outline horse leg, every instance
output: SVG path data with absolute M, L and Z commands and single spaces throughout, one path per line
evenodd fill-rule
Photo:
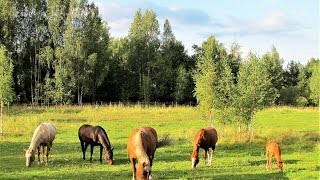
M 103 149 L 102 145 L 100 145 L 100 162 L 102 165 L 102 155 Z
M 208 164 L 211 165 L 212 164 L 213 150 L 209 150 L 210 154 L 208 156 Z
M 266 165 L 266 169 L 268 172 L 269 168 L 269 162 L 268 151 L 266 151 L 266 162 L 267 160 Z
M 46 159 L 45 164 L 47 167 L 48 163 L 48 157 L 50 149 L 50 147 L 48 145 L 46 148 Z
M 149 179 L 150 180 L 152 179 L 151 173 L 152 169 L 153 159 L 154 155 L 152 155 L 149 160 L 150 160 L 150 166 Z
M 46 163 L 45 156 L 45 146 L 42 146 L 42 162 Z
M 90 145 L 90 153 L 91 151 L 90 156 L 90 162 L 92 162 L 92 158 L 93 150 L 93 145 Z
M 136 160 L 134 158 L 130 158 L 131 165 L 132 169 L 133 177 L 132 179 L 134 180 L 135 179 L 136 167 L 135 168 Z
M 85 160 L 85 156 L 86 150 L 89 144 L 90 143 L 82 142 L 84 147 L 83 150 L 83 160 Z
M 38 155 L 38 164 L 40 164 L 41 163 L 40 158 L 40 154 L 41 146 L 39 146 L 37 147 Z
M 83 154 L 83 160 L 85 160 L 85 142 L 84 142 L 80 140 L 81 149 Z
M 208 154 L 208 150 L 206 149 L 205 148 L 204 155 L 204 164 L 206 164 L 206 162 Z

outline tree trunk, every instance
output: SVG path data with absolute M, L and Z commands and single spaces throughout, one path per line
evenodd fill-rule
M 247 130 L 246 131 L 247 141 L 250 141 L 250 135 L 251 123 L 247 123 Z
M 241 135 L 241 123 L 239 121 L 238 128 L 238 141 L 240 141 Z

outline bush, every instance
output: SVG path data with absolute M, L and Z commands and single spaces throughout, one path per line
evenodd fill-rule
M 307 106 L 308 104 L 308 99 L 302 96 L 299 96 L 296 100 L 296 104 L 299 106 Z

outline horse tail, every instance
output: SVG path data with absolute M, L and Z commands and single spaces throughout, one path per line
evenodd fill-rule
M 165 135 L 157 141 L 157 143 L 156 147 L 159 148 L 164 146 L 172 144 L 171 143 L 171 137 L 167 134 Z

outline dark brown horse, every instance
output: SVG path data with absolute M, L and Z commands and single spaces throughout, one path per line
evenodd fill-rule
M 138 128 L 136 129 L 130 134 L 127 146 L 127 150 L 131 164 L 132 168 L 133 176 L 133 180 L 135 177 L 139 180 L 152 179 L 151 174 L 152 163 L 153 161 L 155 150 L 156 152 L 157 144 L 158 140 L 157 133 L 152 127 L 141 127 L 143 128 Z M 137 163 L 137 168 L 136 170 L 135 164 Z
M 196 134 L 193 141 L 193 151 L 191 155 L 192 164 L 192 168 L 195 168 L 199 162 L 199 156 L 198 156 L 200 147 L 201 148 L 204 149 L 204 159 L 206 160 L 208 155 L 208 164 L 211 165 L 212 157 L 214 151 L 216 146 L 216 143 L 218 139 L 217 131 L 213 128 L 211 127 L 207 127 L 209 128 L 200 129 Z M 211 148 L 212 150 L 209 155 L 209 149 Z
M 106 162 L 110 165 L 114 164 L 113 163 L 113 148 L 104 129 L 100 126 L 94 126 L 86 124 L 83 124 L 79 129 L 78 134 L 83 154 L 83 158 L 85 161 L 85 155 L 88 145 L 90 145 L 91 153 L 90 158 L 90 162 L 92 162 L 93 147 L 96 146 L 100 146 L 100 161 L 102 164 L 102 154 L 103 148 L 106 152 L 105 157 Z

